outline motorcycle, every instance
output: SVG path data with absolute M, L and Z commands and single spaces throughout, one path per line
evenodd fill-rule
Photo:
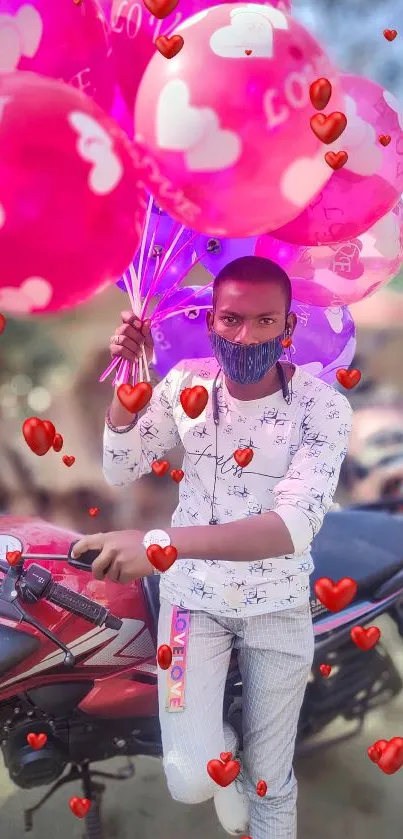
M 122 587 L 107 580 L 97 583 L 89 572 L 98 552 L 91 551 L 76 560 L 70 554 L 79 534 L 33 519 L 3 517 L 0 524 L 0 739 L 4 761 L 12 781 L 23 790 L 54 784 L 36 806 L 25 811 L 25 831 L 32 831 L 34 814 L 60 786 L 81 780 L 83 796 L 92 802 L 85 820 L 86 839 L 102 839 L 101 799 L 108 779 L 126 780 L 134 775 L 133 756 L 162 756 L 158 717 L 156 649 L 159 602 L 159 576 L 153 576 Z M 315 657 L 300 717 L 297 754 L 347 739 L 346 735 L 313 745 L 310 740 L 340 716 L 354 724 L 350 737 L 360 729 L 369 710 L 392 699 L 403 686 L 393 661 L 381 643 L 364 653 L 356 647 L 348 635 L 353 625 L 373 623 L 381 614 L 391 617 L 403 638 L 403 516 L 390 514 L 402 504 L 402 499 L 380 503 L 381 509 L 350 509 L 329 513 L 311 549 L 315 563 L 312 585 L 320 576 L 336 580 L 348 575 L 358 581 L 358 593 L 353 603 L 338 613 L 331 613 L 311 594 L 315 641 Z M 225 691 L 224 716 L 242 735 L 242 683 L 235 655 L 231 660 Z M 90 764 L 121 755 L 127 762 L 117 774 L 92 770 Z M 46 735 L 41 749 L 31 748 L 29 735 Z M 325 680 L 319 670 L 323 662 L 332 666 L 331 676 Z M 10 552 L 16 552 L 10 565 Z

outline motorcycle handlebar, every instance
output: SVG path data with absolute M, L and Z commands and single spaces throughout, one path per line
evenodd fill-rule
M 45 598 L 54 604 L 59 606 L 80 617 L 81 617 L 98 626 L 104 625 L 108 628 L 115 629 L 120 629 L 123 623 L 122 620 L 110 614 L 108 610 L 94 601 L 81 595 L 58 583 L 52 582 L 49 589 L 45 592 Z

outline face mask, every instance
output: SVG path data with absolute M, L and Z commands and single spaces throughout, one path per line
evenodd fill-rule
M 269 341 L 257 344 L 248 345 L 231 342 L 211 330 L 209 334 L 214 354 L 225 375 L 234 382 L 241 384 L 251 384 L 260 381 L 277 362 L 284 351 L 281 342 L 283 336 L 281 335 Z

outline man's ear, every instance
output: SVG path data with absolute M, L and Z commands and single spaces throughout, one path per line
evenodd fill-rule
M 294 332 L 297 325 L 297 316 L 293 313 L 291 311 L 287 317 L 286 324 L 286 329 L 289 330 L 290 336 L 292 336 Z
M 214 315 L 212 310 L 208 310 L 206 314 L 206 322 L 208 331 L 209 333 L 212 329 L 213 325 Z

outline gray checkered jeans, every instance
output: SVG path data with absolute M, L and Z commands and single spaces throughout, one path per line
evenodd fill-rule
M 298 719 L 313 658 L 314 640 L 309 605 L 246 618 L 228 618 L 197 611 L 191 613 L 185 684 L 185 711 L 169 714 L 166 709 L 166 671 L 159 670 L 159 703 L 165 771 L 169 790 L 174 799 L 187 803 L 199 803 L 213 797 L 218 788 L 207 773 L 206 766 L 210 759 L 219 757 L 220 753 L 234 746 L 225 742 L 223 723 L 223 698 L 231 651 L 234 643 L 243 680 L 243 778 L 250 805 L 249 833 L 252 839 L 295 839 L 297 785 L 292 766 Z M 166 600 L 161 600 L 158 644 L 169 643 L 172 607 Z M 264 799 L 257 796 L 255 788 L 259 779 L 266 781 L 268 789 Z

